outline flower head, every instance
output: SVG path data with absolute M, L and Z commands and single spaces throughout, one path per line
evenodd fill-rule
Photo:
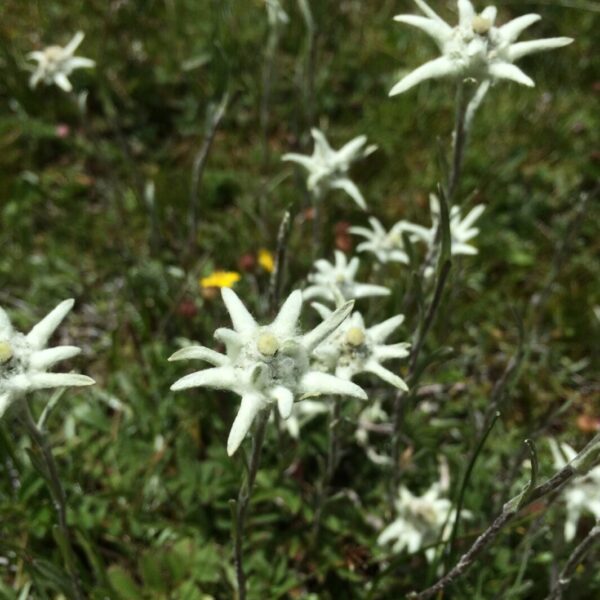
M 50 373 L 46 371 L 58 362 L 77 356 L 82 350 L 73 346 L 61 346 L 53 348 L 46 348 L 49 339 L 73 306 L 75 301 L 71 299 L 62 302 L 31 330 L 27 335 L 14 331 L 7 314 L 0 307 L 0 418 L 12 403 L 20 399 L 29 393 L 37 390 L 60 387 L 85 386 L 94 384 L 94 380 L 87 376 L 76 374 Z
M 314 142 L 314 150 L 312 156 L 290 153 L 284 155 L 281 160 L 295 162 L 306 169 L 308 173 L 307 187 L 316 199 L 320 199 L 328 189 L 340 189 L 346 192 L 356 203 L 361 209 L 366 209 L 366 203 L 363 196 L 358 188 L 351 180 L 348 175 L 349 170 L 352 163 L 371 154 L 376 149 L 375 145 L 364 147 L 367 141 L 367 137 L 363 135 L 355 138 L 346 144 L 339 150 L 332 149 L 321 130 L 313 128 L 311 132 Z
M 404 248 L 402 234 L 406 229 L 406 221 L 400 221 L 398 222 L 387 232 L 379 220 L 374 217 L 369 217 L 370 229 L 363 227 L 352 227 L 348 230 L 354 234 L 364 237 L 366 241 L 359 244 L 356 249 L 360 252 L 370 252 L 374 254 L 379 262 L 383 263 L 394 262 L 398 262 L 408 264 L 409 260 Z
M 54 84 L 69 93 L 72 89 L 72 85 L 68 78 L 73 71 L 80 68 L 91 68 L 95 66 L 95 62 L 87 58 L 74 56 L 75 51 L 84 39 L 84 34 L 81 32 L 77 32 L 68 44 L 64 47 L 56 45 L 50 46 L 41 51 L 35 51 L 28 54 L 28 58 L 37 62 L 37 64 L 30 78 L 30 87 L 35 89 L 40 81 L 47 85 Z
M 414 0 L 418 7 L 425 16 L 409 15 L 397 15 L 394 20 L 419 28 L 433 39 L 440 49 L 442 56 L 426 63 L 403 78 L 390 90 L 390 95 L 397 95 L 428 79 L 449 77 L 454 78 L 471 78 L 480 81 L 507 79 L 530 87 L 534 86 L 534 81 L 513 63 L 519 59 L 531 53 L 557 48 L 572 43 L 572 38 L 560 37 L 521 42 L 515 41 L 523 31 L 541 18 L 538 14 L 528 14 L 514 19 L 499 27 L 495 25 L 497 10 L 494 6 L 488 6 L 478 15 L 470 0 L 458 0 L 459 24 L 453 28 L 447 23 L 422 0 Z
M 388 288 L 377 285 L 360 283 L 355 281 L 356 274 L 360 265 L 359 259 L 355 256 L 349 261 L 343 252 L 335 250 L 335 260 L 333 264 L 324 259 L 319 259 L 314 264 L 316 271 L 307 278 L 312 285 L 306 288 L 303 293 L 305 299 L 320 298 L 327 301 L 336 302 L 336 289 L 346 300 L 377 296 L 386 296 L 391 293 Z
M 195 372 L 180 379 L 170 389 L 177 390 L 198 387 L 229 390 L 241 396 L 241 405 L 231 429 L 227 444 L 228 455 L 232 455 L 242 442 L 258 413 L 275 402 L 281 415 L 285 420 L 291 415 L 294 401 L 323 394 L 341 394 L 363 399 L 367 396 L 361 388 L 352 383 L 312 369 L 309 362 L 310 353 L 342 323 L 352 309 L 352 302 L 347 303 L 310 332 L 301 335 L 296 329 L 302 306 L 302 293 L 296 290 L 287 298 L 273 322 L 263 327 L 257 323 L 234 292 L 226 287 L 220 291 L 233 323 L 233 329 L 221 328 L 215 332 L 215 337 L 226 345 L 225 355 L 199 345 L 185 348 L 175 353 L 169 360 L 200 359 L 210 363 L 215 367 Z
M 238 272 L 220 271 L 215 271 L 208 276 L 200 279 L 199 283 L 202 288 L 230 288 L 242 278 Z
M 406 383 L 396 374 L 381 365 L 382 363 L 394 359 L 404 358 L 408 356 L 410 344 L 406 343 L 386 344 L 386 339 L 404 322 L 404 315 L 395 316 L 369 328 L 365 326 L 363 316 L 356 310 L 328 339 L 315 349 L 313 355 L 316 366 L 330 372 L 343 379 L 350 380 L 360 373 L 371 373 L 393 386 L 404 391 L 409 391 Z M 317 310 L 323 319 L 331 318 L 332 311 L 319 303 L 313 303 L 313 307 Z
M 585 475 L 574 479 L 564 491 L 567 514 L 564 532 L 566 541 L 571 541 L 575 536 L 579 520 L 582 513 L 591 513 L 596 519 L 600 519 L 600 466 L 596 466 Z M 562 469 L 578 455 L 572 447 L 565 443 L 558 443 L 553 439 L 549 439 L 550 448 L 554 459 L 554 465 L 556 469 Z

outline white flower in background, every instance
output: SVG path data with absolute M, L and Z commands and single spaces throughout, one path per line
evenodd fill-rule
M 62 302 L 25 335 L 14 330 L 8 317 L 4 310 L 0 307 L 0 418 L 12 403 L 22 398 L 29 393 L 37 390 L 61 387 L 86 386 L 96 383 L 89 377 L 77 374 L 49 373 L 45 372 L 60 361 L 72 358 L 82 352 L 79 348 L 72 346 L 61 346 L 53 348 L 46 348 L 49 339 L 74 305 L 74 300 L 70 299 Z
M 95 66 L 95 62 L 87 58 L 74 56 L 75 51 L 84 39 L 84 34 L 81 32 L 77 32 L 69 43 L 64 47 L 56 45 L 50 46 L 41 51 L 35 51 L 28 54 L 28 58 L 36 61 L 37 65 L 30 78 L 30 87 L 35 89 L 40 81 L 47 85 L 55 84 L 66 92 L 72 91 L 72 85 L 68 78 L 73 71 L 80 68 L 91 68 Z
M 281 426 L 286 429 L 290 436 L 295 439 L 299 438 L 300 429 L 317 416 L 328 412 L 328 407 L 327 402 L 320 400 L 303 400 L 294 403 L 292 412 L 289 418 L 281 421 Z
M 281 160 L 296 162 L 308 171 L 307 188 L 317 200 L 321 199 L 326 191 L 332 189 L 340 189 L 346 192 L 362 209 L 366 209 L 366 203 L 360 191 L 347 175 L 352 163 L 367 156 L 376 150 L 376 145 L 364 147 L 367 141 L 367 137 L 363 135 L 355 138 L 346 144 L 338 151 L 332 149 L 321 130 L 313 128 L 311 132 L 314 142 L 314 150 L 312 156 L 290 153 L 284 155 Z
M 296 290 L 286 300 L 275 319 L 270 325 L 260 327 L 232 289 L 222 288 L 222 297 L 231 318 L 234 329 L 220 328 L 215 333 L 215 337 L 226 345 L 226 355 L 201 346 L 192 346 L 176 352 L 169 360 L 198 359 L 211 363 L 215 367 L 195 372 L 182 378 L 170 387 L 174 391 L 198 386 L 229 390 L 241 396 L 241 405 L 230 432 L 227 444 L 227 451 L 230 456 L 235 452 L 245 437 L 258 413 L 272 403 L 276 403 L 281 416 L 286 420 L 291 414 L 294 400 L 325 394 L 337 394 L 366 399 L 366 393 L 358 386 L 334 376 L 311 369 L 309 362 L 310 353 L 340 325 L 352 310 L 352 302 L 347 303 L 314 329 L 306 334 L 298 334 L 297 325 L 302 306 L 302 293 Z
M 364 237 L 366 241 L 360 243 L 357 247 L 357 251 L 362 252 L 370 252 L 374 254 L 379 262 L 384 264 L 390 262 L 397 262 L 408 264 L 409 260 L 404 248 L 402 233 L 407 230 L 405 221 L 399 221 L 387 232 L 379 220 L 374 217 L 370 217 L 369 222 L 372 229 L 364 227 L 354 226 L 349 228 L 350 233 Z
M 392 549 L 394 553 L 400 553 L 405 549 L 410 553 L 414 553 L 425 547 L 433 545 L 440 541 L 447 541 L 450 535 L 453 522 L 456 516 L 456 510 L 451 507 L 451 500 L 441 497 L 443 486 L 439 483 L 435 483 L 421 496 L 417 496 L 404 486 L 400 486 L 398 498 L 395 502 L 397 518 L 381 532 L 377 540 L 379 545 L 393 544 Z M 436 550 L 432 546 L 424 550 L 428 561 L 433 560 Z M 463 518 L 470 518 L 470 513 L 463 509 L 462 514 Z
M 537 52 L 553 49 L 570 44 L 573 40 L 567 37 L 560 37 L 521 42 L 515 42 L 523 31 L 541 18 L 538 14 L 528 14 L 514 19 L 499 27 L 495 26 L 497 10 L 494 6 L 488 6 L 478 15 L 470 0 L 458 0 L 459 24 L 453 28 L 447 23 L 422 0 L 414 1 L 425 16 L 409 15 L 397 15 L 395 20 L 421 29 L 435 41 L 443 56 L 428 62 L 411 72 L 397 83 L 390 92 L 390 96 L 400 94 L 425 80 L 445 77 L 458 78 L 472 78 L 480 82 L 508 79 L 527 86 L 534 86 L 534 81 L 513 63 L 524 56 Z
M 378 285 L 361 283 L 354 281 L 360 264 L 359 258 L 354 257 L 349 261 L 343 252 L 335 250 L 335 260 L 333 264 L 324 259 L 317 260 L 314 264 L 316 272 L 308 276 L 308 281 L 312 284 L 305 289 L 303 293 L 304 299 L 320 298 L 327 301 L 335 302 L 337 298 L 336 289 L 347 300 L 378 296 L 386 296 L 391 293 L 390 289 Z
M 355 432 L 355 438 L 358 444 L 364 449 L 368 459 L 377 465 L 383 466 L 392 464 L 392 460 L 389 456 L 380 453 L 370 444 L 370 435 L 372 432 L 385 433 L 388 437 L 391 432 L 389 415 L 383 409 L 381 405 L 381 401 L 376 400 L 362 411 L 358 417 L 357 428 Z
M 472 226 L 485 210 L 485 205 L 475 205 L 463 219 L 460 206 L 455 205 L 450 209 L 449 220 L 451 243 L 451 255 L 477 255 L 478 249 L 468 243 L 479 234 L 479 229 Z M 432 225 L 429 229 L 412 223 L 404 223 L 404 229 L 414 234 L 413 239 L 423 241 L 431 251 L 434 247 L 440 220 L 440 203 L 436 195 L 430 194 L 430 205 Z
M 600 466 L 595 466 L 586 475 L 575 478 L 563 491 L 567 513 L 564 532 L 566 542 L 570 541 L 575 537 L 579 520 L 582 513 L 593 514 L 596 520 L 600 520 Z M 554 460 L 555 469 L 562 469 L 578 455 L 572 447 L 565 443 L 558 443 L 553 439 L 549 439 L 549 444 Z
M 266 7 L 267 11 L 268 19 L 270 27 L 277 27 L 281 25 L 285 25 L 289 23 L 289 17 L 282 7 L 279 0 L 265 0 Z
M 393 386 L 404 391 L 409 391 L 406 383 L 397 375 L 388 369 L 382 366 L 382 363 L 394 359 L 400 359 L 408 356 L 410 344 L 406 343 L 385 344 L 385 340 L 404 322 L 404 315 L 395 316 L 369 328 L 365 328 L 364 319 L 357 310 L 324 342 L 316 348 L 313 354 L 316 367 L 335 374 L 339 378 L 350 380 L 360 373 L 371 373 Z M 321 304 L 313 303 L 312 305 L 319 313 L 323 319 L 329 319 L 333 314 L 331 310 Z

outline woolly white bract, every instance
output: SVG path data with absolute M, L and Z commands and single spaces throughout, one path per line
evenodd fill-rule
M 14 330 L 6 312 L 0 307 L 0 418 L 9 406 L 29 393 L 37 390 L 60 387 L 85 386 L 95 384 L 94 380 L 89 377 L 77 374 L 47 373 L 46 371 L 60 361 L 74 357 L 81 352 L 80 348 L 72 346 L 61 346 L 53 348 L 46 348 L 49 339 L 74 305 L 74 300 L 70 299 L 62 302 L 25 335 Z
M 394 359 L 404 358 L 408 356 L 410 344 L 406 343 L 385 344 L 385 340 L 404 322 L 404 315 L 395 316 L 369 328 L 365 328 L 364 319 L 357 310 L 324 342 L 313 352 L 314 361 L 316 366 L 330 372 L 343 379 L 350 380 L 360 373 L 371 373 L 393 386 L 404 391 L 409 391 L 406 383 L 397 375 L 388 369 L 383 367 L 381 363 Z M 313 303 L 313 307 L 317 310 L 323 319 L 331 318 L 332 311 L 321 304 Z
M 524 56 L 533 53 L 557 48 L 572 43 L 572 38 L 560 37 L 521 42 L 515 42 L 523 31 L 541 18 L 538 14 L 528 14 L 514 19 L 499 27 L 495 25 L 497 10 L 494 6 L 488 6 L 478 15 L 470 0 L 458 0 L 459 24 L 453 28 L 446 22 L 422 0 L 414 1 L 425 16 L 411 15 L 397 15 L 394 20 L 419 28 L 433 39 L 440 49 L 442 56 L 428 62 L 414 70 L 398 82 L 390 91 L 390 95 L 399 95 L 425 80 L 445 77 L 460 78 L 472 78 L 480 82 L 507 79 L 530 87 L 534 86 L 534 81 L 513 63 Z
M 303 293 L 304 299 L 320 298 L 334 303 L 337 299 L 336 290 L 347 300 L 378 296 L 387 296 L 392 292 L 384 286 L 356 282 L 355 278 L 360 264 L 358 257 L 354 257 L 349 261 L 343 252 L 335 250 L 335 260 L 333 264 L 324 259 L 317 260 L 314 264 L 316 272 L 308 276 L 308 281 L 313 284 L 306 288 Z
M 321 130 L 313 128 L 311 132 L 314 142 L 314 150 L 312 156 L 293 153 L 286 153 L 281 160 L 296 162 L 308 171 L 307 188 L 317 200 L 321 199 L 326 191 L 332 189 L 340 189 L 346 192 L 362 209 L 366 209 L 366 203 L 363 196 L 358 188 L 347 175 L 352 163 L 371 154 L 377 148 L 374 144 L 364 148 L 368 138 L 363 135 L 357 137 L 346 144 L 338 151 L 332 149 Z
M 241 405 L 230 432 L 227 444 L 227 451 L 230 456 L 235 452 L 245 437 L 258 413 L 272 403 L 276 403 L 281 416 L 286 419 L 291 415 L 294 400 L 325 394 L 337 394 L 366 399 L 366 393 L 355 384 L 312 369 L 309 362 L 310 353 L 340 325 L 352 310 L 353 302 L 347 303 L 310 332 L 303 334 L 296 332 L 302 306 L 302 293 L 296 290 L 287 298 L 274 321 L 270 325 L 260 326 L 248 311 L 233 290 L 224 287 L 221 291 L 223 299 L 232 321 L 234 329 L 221 328 L 216 330 L 215 337 L 226 345 L 226 355 L 202 346 L 192 346 L 176 352 L 169 360 L 200 359 L 211 363 L 214 367 L 193 373 L 182 378 L 170 387 L 174 391 L 198 386 L 229 390 L 241 396 Z
M 64 47 L 56 45 L 50 46 L 41 51 L 35 51 L 28 54 L 28 58 L 37 62 L 35 69 L 31 75 L 29 83 L 31 88 L 36 88 L 40 81 L 47 85 L 55 84 L 66 92 L 72 91 L 72 85 L 68 77 L 75 70 L 81 68 L 91 68 L 95 66 L 95 62 L 87 58 L 74 56 L 75 51 L 84 39 L 84 34 L 81 32 L 77 32 L 68 44 Z
M 362 252 L 372 252 L 380 263 L 397 262 L 408 264 L 409 260 L 404 248 L 402 233 L 408 230 L 406 226 L 406 221 L 400 221 L 393 225 L 388 233 L 378 219 L 370 216 L 369 221 L 371 229 L 365 227 L 355 226 L 349 228 L 350 233 L 364 237 L 366 241 L 360 243 L 357 247 L 357 251 Z
M 564 494 L 567 514 L 565 522 L 564 535 L 567 542 L 572 540 L 575 536 L 579 520 L 582 513 L 592 514 L 596 519 L 600 521 L 600 466 L 596 466 L 585 475 L 574 479 L 565 489 Z M 555 469 L 562 469 L 578 455 L 572 447 L 565 443 L 558 443 L 553 439 L 549 439 L 549 444 L 554 460 Z

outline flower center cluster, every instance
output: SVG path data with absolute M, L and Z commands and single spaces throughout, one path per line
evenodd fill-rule
M 350 346 L 355 347 L 361 346 L 365 341 L 365 332 L 361 328 L 357 327 L 350 327 L 346 333 L 346 341 Z
M 13 349 L 11 345 L 8 341 L 0 341 L 0 365 L 3 365 L 9 362 L 12 358 L 14 354 Z
M 484 35 L 488 34 L 492 26 L 492 22 L 488 19 L 485 18 L 480 15 L 476 15 L 473 19 L 471 25 L 474 32 L 479 35 Z

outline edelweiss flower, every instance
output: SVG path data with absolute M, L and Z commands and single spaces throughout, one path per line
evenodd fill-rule
M 571 541 L 575 536 L 580 515 L 587 512 L 593 514 L 596 519 L 600 520 L 600 466 L 595 466 L 586 475 L 575 479 L 567 486 L 564 492 L 567 514 L 564 532 L 566 542 Z M 578 455 L 572 447 L 565 443 L 558 444 L 553 438 L 549 442 L 554 461 L 555 469 L 562 469 Z
M 476 255 L 478 252 L 477 248 L 467 243 L 478 235 L 479 229 L 472 226 L 485 210 L 485 205 L 475 205 L 463 219 L 461 216 L 461 210 L 459 206 L 455 205 L 450 210 L 449 220 L 451 240 L 451 255 Z M 430 194 L 430 205 L 432 225 L 429 229 L 415 224 L 409 223 L 404 223 L 404 229 L 413 233 L 415 238 L 425 242 L 430 249 L 433 247 L 440 221 L 440 208 L 439 199 L 434 194 Z
M 528 14 L 517 18 L 499 27 L 495 26 L 497 10 L 494 6 L 488 6 L 478 15 L 469 0 L 458 0 L 459 23 L 455 28 L 449 25 L 422 0 L 414 0 L 425 16 L 409 15 L 397 15 L 394 20 L 419 28 L 431 37 L 437 44 L 442 54 L 439 58 L 429 61 L 406 76 L 392 88 L 389 95 L 397 95 L 428 79 L 448 77 L 459 78 L 473 78 L 480 82 L 492 80 L 507 79 L 528 86 L 534 86 L 534 81 L 513 63 L 524 56 L 537 52 L 557 48 L 572 43 L 572 38 L 560 37 L 521 42 L 515 42 L 523 31 L 541 18 L 538 14 Z
M 41 80 L 47 85 L 55 84 L 66 92 L 71 92 L 72 86 L 68 77 L 75 69 L 82 68 L 90 68 L 95 66 L 95 62 L 91 59 L 74 56 L 74 52 L 84 39 L 84 34 L 81 32 L 77 32 L 70 42 L 64 47 L 56 45 L 48 47 L 41 51 L 35 51 L 28 54 L 28 58 L 37 61 L 37 65 L 30 78 L 30 87 L 35 88 Z
M 321 199 L 326 190 L 333 189 L 340 189 L 345 191 L 362 209 L 366 209 L 366 204 L 363 196 L 357 187 L 348 176 L 351 164 L 357 160 L 366 157 L 378 148 L 374 145 L 363 148 L 367 141 L 367 137 L 363 135 L 355 138 L 346 144 L 339 151 L 333 150 L 320 130 L 313 128 L 311 132 L 314 142 L 314 150 L 312 156 L 290 153 L 284 155 L 281 160 L 296 162 L 308 171 L 307 187 L 317 200 Z
M 289 17 L 280 4 L 279 0 L 265 0 L 266 7 L 267 11 L 268 19 L 270 27 L 276 27 L 281 25 L 285 25 L 289 23 Z
M 71 299 L 62 302 L 41 321 L 26 335 L 15 331 L 5 311 L 0 307 L 0 417 L 2 417 L 9 405 L 35 390 L 61 387 L 93 385 L 95 381 L 89 377 L 77 374 L 47 373 L 47 369 L 59 362 L 77 356 L 82 350 L 73 346 L 61 346 L 53 348 L 46 348 L 49 339 L 73 306 L 75 301 Z
M 345 380 L 311 369 L 309 362 L 310 353 L 341 324 L 351 311 L 353 302 L 349 302 L 311 331 L 302 335 L 297 332 L 297 324 L 302 306 L 302 292 L 294 291 L 284 303 L 275 319 L 270 325 L 259 326 L 232 289 L 223 288 L 221 292 L 226 307 L 231 317 L 234 329 L 219 328 L 215 333 L 215 337 L 226 345 L 226 355 L 201 346 L 192 346 L 176 352 L 169 360 L 200 359 L 211 363 L 215 367 L 195 372 L 177 381 L 170 389 L 178 390 L 201 386 L 232 391 L 241 396 L 241 405 L 230 432 L 227 444 L 227 453 L 232 456 L 242 442 L 258 412 L 275 402 L 281 415 L 285 420 L 291 415 L 294 400 L 325 394 L 341 394 L 363 399 L 367 396 L 361 388 Z
M 394 542 L 392 548 L 396 554 L 406 549 L 411 553 L 416 552 L 422 548 L 436 543 L 440 541 L 447 541 L 451 532 L 452 524 L 456 516 L 456 510 L 451 508 L 451 500 L 439 497 L 443 491 L 442 486 L 435 482 L 423 496 L 414 496 L 409 489 L 400 485 L 398 498 L 395 503 L 396 510 L 398 517 L 382 531 L 378 538 L 378 544 L 383 545 Z M 435 556 L 435 548 L 431 547 L 424 552 L 430 562 Z M 464 509 L 461 514 L 465 518 L 470 518 L 470 513 Z
M 367 241 L 360 243 L 357 247 L 358 252 L 372 252 L 381 263 L 396 262 L 408 264 L 409 260 L 404 248 L 402 236 L 403 231 L 407 230 L 405 221 L 399 221 L 387 232 L 379 220 L 374 217 L 369 218 L 372 229 L 361 227 L 350 227 L 349 231 L 354 234 L 364 237 Z
M 336 302 L 336 288 L 346 300 L 377 296 L 386 296 L 391 293 L 389 289 L 378 285 L 358 283 L 354 280 L 360 264 L 358 257 L 354 257 L 349 261 L 341 251 L 335 250 L 335 263 L 333 264 L 324 259 L 317 260 L 314 265 L 317 272 L 308 276 L 308 281 L 313 284 L 305 289 L 303 293 L 304 299 L 310 299 L 318 297 L 327 301 Z
M 408 391 L 406 383 L 398 376 L 384 367 L 380 363 L 396 358 L 405 358 L 409 354 L 408 349 L 411 344 L 401 343 L 387 345 L 383 342 L 404 322 L 404 315 L 395 316 L 367 329 L 361 314 L 357 310 L 324 342 L 316 348 L 313 354 L 316 366 L 326 371 L 333 372 L 338 377 L 346 380 L 350 380 L 360 373 L 372 373 L 386 382 L 401 390 Z M 333 314 L 331 310 L 321 304 L 313 303 L 313 307 L 317 310 L 323 319 L 329 319 Z

